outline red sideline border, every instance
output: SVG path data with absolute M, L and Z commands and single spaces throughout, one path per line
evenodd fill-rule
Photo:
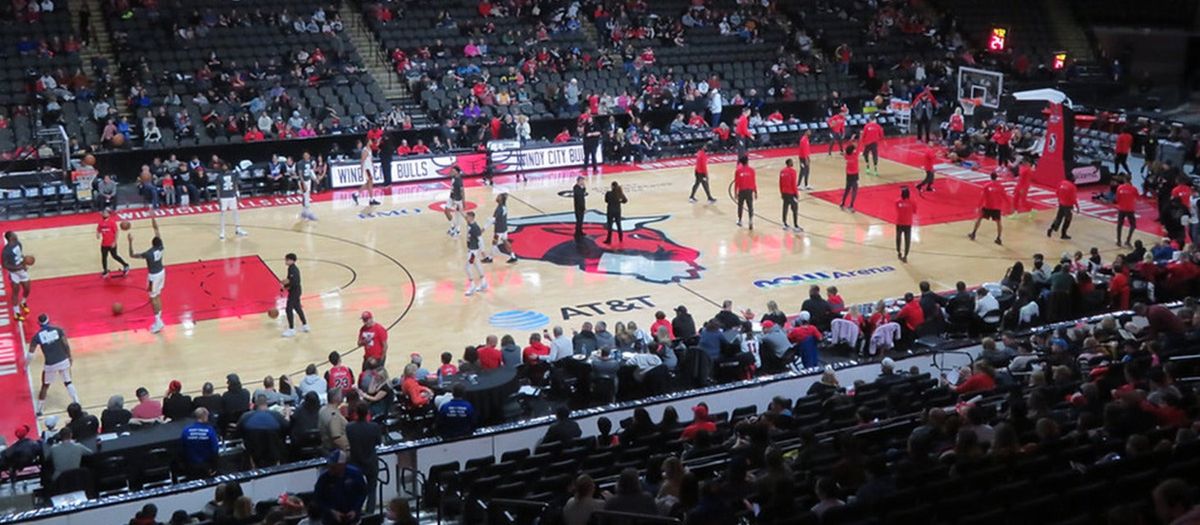
M 22 424 L 28 425 L 36 434 L 38 426 L 33 403 L 33 387 L 30 382 L 30 376 L 25 358 L 26 349 L 23 327 L 15 318 L 10 299 L 12 283 L 6 270 L 0 269 L 0 306 L 3 310 L 0 314 L 0 392 L 4 392 L 6 400 L 0 407 L 0 434 L 10 443 L 15 442 L 15 429 Z

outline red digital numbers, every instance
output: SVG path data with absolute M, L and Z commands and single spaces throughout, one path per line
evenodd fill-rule
M 1001 52 L 1006 49 L 1007 29 L 1000 27 L 993 27 L 988 40 L 988 50 L 994 52 Z

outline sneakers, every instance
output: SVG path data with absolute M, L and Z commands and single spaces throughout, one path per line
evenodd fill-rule
M 226 239 L 226 236 L 224 232 L 221 232 L 219 235 L 219 240 L 223 240 L 222 241 Z
M 248 232 L 239 228 L 235 230 L 235 234 L 239 237 L 244 237 L 248 236 Z
M 130 269 L 129 265 L 124 265 L 122 269 L 122 277 L 124 277 L 128 275 Z
M 487 290 L 488 289 L 488 285 L 486 281 L 484 281 L 477 289 L 478 292 L 482 292 Z
M 295 335 L 295 330 L 290 328 L 288 329 L 283 331 L 281 335 L 282 337 L 287 338 L 294 337 Z
M 994 243 L 998 245 L 1002 245 L 1002 241 L 1001 238 L 997 237 L 994 241 Z
M 737 220 L 737 225 L 739 228 L 743 226 L 743 224 L 741 220 L 739 220 L 738 222 Z
M 469 289 L 465 292 L 465 296 L 469 297 L 474 295 L 475 294 L 477 290 L 475 286 L 472 286 L 468 288 Z
M 309 325 L 305 324 L 301 326 L 301 332 L 305 333 L 309 333 L 311 331 Z
M 452 227 L 447 230 L 447 235 L 451 237 L 457 237 L 460 233 L 459 229 L 455 227 Z
M 688 202 L 693 204 L 697 202 L 697 199 L 694 197 L 690 197 Z
M 490 257 L 485 257 L 481 259 L 481 263 L 488 264 L 492 263 L 493 261 L 494 260 Z
M 709 198 L 708 200 L 708 204 L 715 204 L 717 203 L 717 199 L 713 198 Z
M 352 193 L 352 198 L 356 206 L 359 205 L 359 196 L 357 192 L 353 192 L 355 193 Z
M 1063 234 L 1061 237 L 1062 240 L 1071 240 L 1072 238 L 1072 237 L 1066 234 Z
M 105 270 L 103 270 L 100 277 L 103 279 L 107 279 L 109 275 L 109 271 Z
M 518 258 L 514 256 L 512 256 L 506 261 L 508 265 L 509 264 L 514 264 L 518 262 Z
M 382 204 L 379 201 L 372 199 L 370 200 L 369 201 L 369 205 L 372 206 L 378 206 Z
M 150 326 L 150 333 L 155 334 L 161 332 L 165 325 L 160 321 L 156 321 Z
M 797 233 L 804 233 L 805 231 L 803 227 L 795 226 L 794 228 L 793 226 L 793 231 Z
M 1052 236 L 1052 229 L 1048 228 L 1046 231 L 1046 237 L 1049 238 Z
M 968 238 L 973 241 L 976 239 L 976 233 L 972 232 L 967 235 Z

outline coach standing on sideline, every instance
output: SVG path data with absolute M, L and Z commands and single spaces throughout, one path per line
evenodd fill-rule
M 572 189 L 572 194 L 575 218 L 575 237 L 580 238 L 584 236 L 583 227 L 583 221 L 586 210 L 586 200 L 587 192 L 584 177 L 581 176 L 576 178 L 576 183 Z
M 599 129 L 596 124 L 594 116 L 588 110 L 583 115 L 582 127 L 583 145 L 584 153 L 583 172 L 586 176 L 588 172 L 588 167 L 591 166 L 594 173 L 599 173 L 600 169 L 597 160 L 596 153 L 599 147 L 601 134 Z

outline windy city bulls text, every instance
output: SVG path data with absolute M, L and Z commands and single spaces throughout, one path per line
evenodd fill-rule
M 572 307 L 561 307 L 561 315 L 563 320 L 568 320 L 573 317 L 579 316 L 590 317 L 603 315 L 607 313 L 622 313 L 643 308 L 651 308 L 656 305 L 649 300 L 649 295 L 617 299 L 576 305 Z

